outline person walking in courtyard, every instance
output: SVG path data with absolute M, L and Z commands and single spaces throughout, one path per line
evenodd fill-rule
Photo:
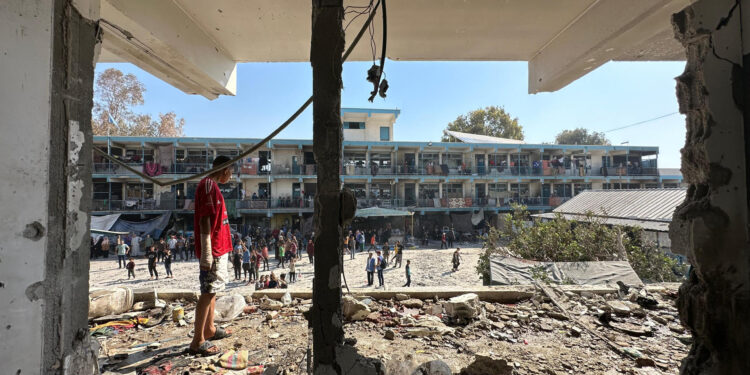
M 410 287 L 411 281 L 411 275 L 410 264 L 410 260 L 407 260 L 407 265 L 406 263 L 405 270 L 406 282 L 404 286 L 402 287 Z
M 130 277 L 132 276 L 134 280 L 135 278 L 135 272 L 134 274 L 135 264 L 134 259 L 131 257 L 130 257 L 127 265 L 126 268 L 128 272 L 128 279 L 132 278 Z
M 122 241 L 121 237 L 118 235 L 118 243 L 116 247 L 117 254 L 118 260 L 118 269 L 125 267 L 127 264 L 126 257 L 130 252 L 130 247 Z
M 388 263 L 390 254 L 390 246 L 387 240 L 385 242 L 382 248 L 383 252 L 383 256 L 385 263 Z
M 403 252 L 404 248 L 400 241 L 396 241 L 396 243 L 394 246 L 394 262 L 393 268 L 396 268 L 396 266 L 401 267 L 402 263 Z
M 450 231 L 449 231 L 447 236 L 448 242 L 448 247 L 446 248 L 450 248 L 454 246 L 453 245 L 455 238 L 455 232 L 453 228 L 451 227 Z
M 293 283 L 296 282 L 296 257 L 292 257 L 289 261 L 289 283 Z
M 284 242 L 280 240 L 279 243 L 278 250 L 279 248 L 279 257 L 277 267 L 285 268 L 286 257 L 286 253 L 285 244 Z
M 307 250 L 306 250 L 308 255 L 309 261 L 310 264 L 314 264 L 314 243 L 313 238 L 310 238 L 308 241 L 307 246 Z
M 171 266 L 173 258 L 172 253 L 171 255 L 171 250 L 167 249 L 165 253 L 164 261 L 164 265 L 166 273 L 166 278 L 173 278 L 173 275 L 171 270 Z
M 253 274 L 251 271 L 251 261 L 254 261 L 253 257 L 255 256 L 253 252 L 252 256 L 250 250 L 246 247 L 243 249 L 242 258 L 243 282 L 253 282 Z
M 150 234 L 147 234 L 142 243 L 144 250 L 145 248 L 146 253 L 150 247 L 154 245 L 154 240 L 151 236 Z
M 373 233 L 370 239 L 370 246 L 368 250 L 368 251 L 377 250 L 376 234 L 374 233 Z
M 384 288 L 384 281 L 383 270 L 387 267 L 387 263 L 383 256 L 382 257 L 380 251 L 378 251 L 377 253 L 376 251 L 377 257 L 377 261 L 376 266 L 378 278 L 379 286 L 380 287 Z
M 152 245 L 148 250 L 147 254 L 148 264 L 148 268 L 150 276 L 150 280 L 154 278 L 154 275 L 158 281 L 158 272 L 156 268 L 156 264 L 158 255 L 154 245 Z
M 453 254 L 452 258 L 453 270 L 451 271 L 455 272 L 457 271 L 460 264 L 461 258 L 460 252 L 460 248 L 456 248 L 455 252 Z
M 235 276 L 234 280 L 241 280 L 242 276 L 242 256 L 243 250 L 242 243 L 239 241 L 232 255 L 232 263 L 234 271 L 234 276 Z
M 440 249 L 444 249 L 442 248 L 448 249 L 447 241 L 447 237 L 445 232 L 442 232 L 441 237 L 441 245 Z
M 194 227 L 198 237 L 195 246 L 195 254 L 199 261 L 199 268 L 200 296 L 195 310 L 194 331 L 192 342 L 189 346 L 188 352 L 193 355 L 211 356 L 217 354 L 222 350 L 210 341 L 217 340 L 227 337 L 232 333 L 214 325 L 214 316 L 216 293 L 223 290 L 228 279 L 228 255 L 232 250 L 230 229 L 226 206 L 218 184 L 226 184 L 230 180 L 232 173 L 232 166 L 228 166 L 202 179 L 196 188 L 195 201 Z M 213 167 L 217 167 L 230 161 L 229 157 L 222 155 L 213 160 Z
M 366 263 L 367 285 L 368 287 L 373 285 L 374 281 L 374 276 L 376 264 L 376 260 L 373 256 L 371 252 L 368 252 L 368 257 Z
M 263 245 L 262 243 L 262 253 L 261 253 L 263 264 L 263 271 L 269 270 L 270 268 L 268 263 L 269 255 L 268 245 L 264 243 Z

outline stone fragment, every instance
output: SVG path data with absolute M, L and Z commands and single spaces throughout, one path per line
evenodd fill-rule
M 276 339 L 280 337 L 280 334 L 278 333 L 272 333 L 267 336 L 271 339 Z
M 276 318 L 278 315 L 278 311 L 269 311 L 266 315 L 266 320 L 268 320 L 268 321 L 276 319 Z
M 496 311 L 496 307 L 492 304 L 490 303 L 486 303 L 485 302 L 484 307 L 487 312 L 494 312 Z
M 384 337 L 389 340 L 394 340 L 395 338 L 395 332 L 391 329 L 386 329 L 385 332 Z
M 433 360 L 422 364 L 413 371 L 410 375 L 451 375 L 452 372 L 449 366 L 444 362 L 440 360 Z
M 484 375 L 488 374 L 499 375 L 510 375 L 514 373 L 514 367 L 505 360 L 501 359 L 497 359 L 487 356 L 479 354 L 475 356 L 475 360 L 468 366 L 462 369 L 459 374 L 462 375 Z
M 677 340 L 686 345 L 692 345 L 693 341 L 693 339 L 692 335 L 678 335 L 680 336 L 676 336 Z
M 275 300 L 270 299 L 267 297 L 263 297 L 260 301 L 260 308 L 263 310 L 281 310 L 283 307 L 283 303 Z
M 568 316 L 562 313 L 553 311 L 548 311 L 547 314 L 548 317 L 559 320 L 565 321 L 569 320 Z
M 372 312 L 367 316 L 367 320 L 374 321 L 378 321 L 379 317 L 380 319 L 380 314 L 377 312 Z
M 630 314 L 631 310 L 627 305 L 620 301 L 614 300 L 612 301 L 607 301 L 606 305 L 616 314 L 619 315 L 626 316 Z
M 644 357 L 639 357 L 641 358 L 636 358 L 635 362 L 637 367 L 655 367 L 656 365 L 655 361 L 652 359 Z
M 553 327 L 550 325 L 545 323 L 541 323 L 540 326 L 540 328 L 542 331 L 549 332 L 553 331 Z
M 479 303 L 479 299 L 477 295 L 473 293 L 466 294 L 454 297 L 443 303 L 446 312 L 450 317 L 458 319 L 469 319 L 477 317 L 480 312 Z
M 668 327 L 670 330 L 676 333 L 680 333 L 680 334 L 685 332 L 685 329 L 679 324 L 672 324 L 668 325 Z
M 348 295 L 347 295 L 342 298 L 342 312 L 345 318 L 352 321 L 363 320 L 367 318 L 370 312 L 369 308 L 363 303 Z
M 427 307 L 425 311 L 428 314 L 437 316 L 443 313 L 443 309 L 442 305 L 438 304 L 434 305 L 432 305 Z
M 610 326 L 619 331 L 635 337 L 647 336 L 652 334 L 651 328 L 643 326 L 629 323 L 624 323 L 610 322 Z
M 399 293 L 395 295 L 396 300 L 401 301 L 409 299 L 409 296 L 405 294 Z
M 582 333 L 582 329 L 576 326 L 571 326 L 569 332 L 570 336 L 575 337 L 580 337 Z
M 421 308 L 423 305 L 423 301 L 422 301 L 418 299 L 407 299 L 407 300 L 400 301 L 402 305 L 409 308 Z

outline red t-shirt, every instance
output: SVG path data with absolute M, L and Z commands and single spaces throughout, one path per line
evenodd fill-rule
M 195 206 L 194 225 L 196 238 L 195 245 L 195 253 L 197 258 L 200 259 L 202 246 L 200 220 L 203 216 L 209 216 L 211 225 L 211 232 L 212 255 L 218 257 L 232 251 L 232 246 L 231 235 L 227 212 L 224 200 L 217 183 L 208 177 L 204 177 L 199 183 L 196 189 L 195 198 Z

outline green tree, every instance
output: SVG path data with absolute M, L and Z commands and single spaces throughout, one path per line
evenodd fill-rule
M 180 137 L 184 135 L 183 129 L 185 121 L 177 116 L 174 112 L 160 113 L 158 120 L 153 120 L 149 114 L 141 114 L 134 112 L 133 108 L 144 104 L 144 93 L 146 89 L 134 74 L 124 74 L 117 69 L 109 68 L 99 74 L 95 82 L 94 103 L 92 114 L 92 126 L 95 135 L 132 136 L 149 136 Z
M 524 139 L 523 127 L 518 123 L 518 118 L 513 118 L 505 111 L 503 107 L 494 106 L 490 106 L 472 111 L 465 115 L 458 116 L 456 120 L 448 124 L 445 130 L 457 131 L 467 133 L 520 140 Z M 442 139 L 443 142 L 454 142 L 458 140 L 444 132 Z
M 584 145 L 610 145 L 610 141 L 603 132 L 590 131 L 584 128 L 578 128 L 571 130 L 564 130 L 556 135 L 555 144 Z

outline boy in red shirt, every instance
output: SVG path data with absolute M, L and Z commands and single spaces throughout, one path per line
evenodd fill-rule
M 218 354 L 221 350 L 208 340 L 218 340 L 229 336 L 230 332 L 214 326 L 215 294 L 219 291 L 223 290 L 228 279 L 228 253 L 232 251 L 232 241 L 225 202 L 218 185 L 226 183 L 230 180 L 232 172 L 231 165 L 202 179 L 197 186 L 195 196 L 195 205 L 194 226 L 196 235 L 195 248 L 195 255 L 199 259 L 200 271 L 199 281 L 201 294 L 195 312 L 195 326 L 193 339 L 189 349 L 189 353 L 207 356 Z M 225 156 L 218 156 L 213 162 L 213 168 L 232 160 Z

